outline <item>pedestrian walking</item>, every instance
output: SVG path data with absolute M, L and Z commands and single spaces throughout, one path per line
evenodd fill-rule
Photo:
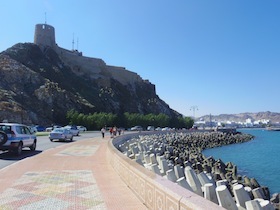
M 118 131 L 118 135 L 122 135 L 121 134 L 122 129 L 120 128 L 118 128 L 117 131 Z
M 102 138 L 106 137 L 105 136 L 106 129 L 103 127 L 101 130 Z
M 113 127 L 111 127 L 109 131 L 110 133 L 111 139 L 113 136 Z
M 117 127 L 115 125 L 113 128 L 113 137 L 115 137 L 117 133 Z

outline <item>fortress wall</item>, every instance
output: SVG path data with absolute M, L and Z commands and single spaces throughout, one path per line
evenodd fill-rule
M 127 70 L 123 67 L 109 66 L 101 59 L 82 56 L 78 51 L 71 51 L 58 47 L 57 46 L 56 50 L 58 54 L 67 65 L 71 66 L 75 73 L 80 74 L 85 74 L 89 75 L 93 78 L 99 74 L 99 77 L 102 70 L 107 71 L 111 76 L 113 78 L 121 83 L 125 85 L 129 84 L 133 84 L 136 82 L 142 81 L 142 78 L 136 73 Z
M 136 162 L 127 157 L 117 150 L 115 146 L 120 144 L 125 141 L 139 134 L 132 134 L 128 135 L 119 136 L 112 140 L 108 142 L 108 146 L 107 155 L 110 164 L 123 181 L 131 190 L 138 198 L 142 202 L 150 209 L 154 209 L 195 210 L 223 210 L 224 208 L 188 190 L 170 181 L 165 178 L 154 173 L 146 169 Z
M 134 84 L 134 83 L 142 81 L 142 79 L 137 73 L 126 70 L 124 67 L 108 66 L 107 65 L 107 70 L 111 73 L 112 77 L 120 82 L 125 85 L 129 84 Z
M 77 51 L 71 51 L 58 47 L 57 46 L 56 51 L 61 58 L 67 65 L 71 66 L 73 71 L 78 74 L 89 74 L 94 77 L 94 74 L 100 74 L 101 70 L 101 69 L 106 67 L 106 63 L 101 59 L 96 58 L 92 58 L 83 56 Z

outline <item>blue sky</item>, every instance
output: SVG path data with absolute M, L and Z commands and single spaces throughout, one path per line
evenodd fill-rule
M 56 41 L 59 46 L 68 49 L 72 49 L 73 33 L 76 48 L 88 57 L 102 58 L 109 65 L 122 66 L 131 71 L 135 72 L 145 79 L 156 85 L 156 92 L 170 107 L 187 116 L 193 116 L 193 111 L 191 107 L 196 106 L 195 117 L 206 115 L 231 114 L 266 111 L 280 112 L 279 82 L 280 78 L 280 0 L 274 0 L 163 0 L 64 0 L 0 0 L 0 16 L 1 22 L 0 45 L 0 52 L 20 42 L 33 42 L 35 25 L 39 23 L 46 23 L 55 27 Z

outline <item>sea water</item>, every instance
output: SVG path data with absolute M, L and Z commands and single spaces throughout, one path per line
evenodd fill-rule
M 236 165 L 238 170 L 238 174 L 245 175 L 250 178 L 255 178 L 261 186 L 266 186 L 270 189 L 270 194 L 276 193 L 280 193 L 280 131 L 269 131 L 262 129 L 243 129 L 239 132 L 248 133 L 256 137 L 254 138 L 255 139 L 245 143 L 235 144 L 225 146 L 211 149 L 204 150 L 203 153 L 206 157 L 212 156 L 216 159 L 221 159 L 224 163 L 231 162 Z

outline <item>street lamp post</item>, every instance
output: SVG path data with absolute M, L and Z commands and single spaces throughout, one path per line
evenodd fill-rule
M 199 110 L 198 109 L 198 107 L 196 106 L 192 106 L 191 105 L 190 110 L 193 111 L 193 117 L 195 121 L 195 111 Z
M 20 104 L 21 102 L 20 108 L 21 106 L 20 114 L 21 120 L 21 124 L 23 124 L 23 105 L 22 107 L 23 99 L 23 92 L 20 92 L 21 100 Z
M 52 107 L 51 111 L 52 113 L 52 124 L 54 124 L 54 109 Z

